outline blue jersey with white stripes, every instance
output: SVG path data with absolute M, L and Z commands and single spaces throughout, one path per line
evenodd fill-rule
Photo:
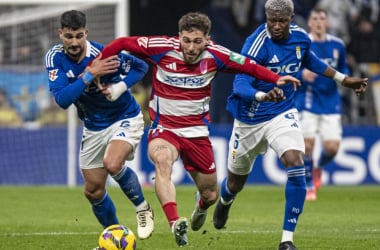
M 321 74 L 326 70 L 327 65 L 317 57 L 311 50 L 311 41 L 306 32 L 298 26 L 292 23 L 290 26 L 290 32 L 289 37 L 286 41 L 277 42 L 272 40 L 269 32 L 266 28 L 266 24 L 263 24 L 247 38 L 243 46 L 241 53 L 250 58 L 256 62 L 281 75 L 291 75 L 299 78 L 301 68 L 305 67 L 316 73 Z M 235 76 L 233 84 L 233 90 L 227 101 L 227 110 L 230 111 L 234 118 L 248 124 L 255 124 L 267 121 L 283 112 L 295 107 L 295 92 L 291 83 L 282 86 L 286 100 L 279 102 L 257 102 L 254 96 L 257 91 L 269 92 L 275 85 L 254 78 L 245 74 L 239 74 Z
M 104 94 L 101 93 L 93 82 L 87 87 L 80 76 L 87 66 L 100 52 L 104 46 L 98 43 L 91 41 L 87 41 L 87 50 L 84 59 L 78 63 L 73 61 L 66 55 L 62 44 L 55 45 L 48 51 L 45 57 L 45 62 L 49 80 L 49 88 L 59 106 L 65 109 L 72 104 L 76 106 L 79 118 L 84 122 L 84 126 L 90 130 L 97 131 L 104 129 L 119 120 L 136 116 L 140 111 L 140 107 L 132 95 L 129 91 L 124 92 L 118 99 L 112 102 L 107 100 Z M 138 82 L 144 76 L 148 69 L 148 65 L 143 61 L 131 55 L 122 53 L 118 55 L 121 63 L 118 72 L 104 77 L 107 83 L 116 83 L 123 80 L 129 87 Z
M 340 114 L 342 109 L 341 104 L 341 98 L 337 84 L 333 79 L 318 75 L 313 82 L 302 80 L 302 85 L 297 92 L 296 97 L 296 106 L 300 111 L 305 110 L 317 114 Z M 313 41 L 312 35 L 310 37 L 312 41 L 311 46 L 311 50 L 326 63 L 333 68 L 349 76 L 349 70 L 346 58 L 346 52 L 344 43 L 341 39 L 328 34 L 325 41 Z

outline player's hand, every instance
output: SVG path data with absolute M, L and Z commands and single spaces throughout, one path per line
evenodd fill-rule
M 368 78 L 362 78 L 352 77 L 346 76 L 343 81 L 342 84 L 342 86 L 350 88 L 354 90 L 357 96 L 358 96 L 363 93 L 366 92 L 367 88 L 367 84 Z
M 288 75 L 285 76 L 281 76 L 278 80 L 276 84 L 279 86 L 285 85 L 285 84 L 289 83 L 289 82 L 293 84 L 293 89 L 296 90 L 297 90 L 297 87 L 301 85 L 301 81 L 296 78 L 292 76 Z
M 109 58 L 102 59 L 102 55 L 101 53 L 92 61 L 91 66 L 88 67 L 89 72 L 95 77 L 99 77 L 108 74 L 117 72 L 118 68 L 120 64 L 119 57 L 116 55 L 108 57 Z
M 277 87 L 274 87 L 274 88 L 265 94 L 262 98 L 263 102 L 264 101 L 278 102 L 286 99 L 286 96 L 285 98 L 283 90 Z

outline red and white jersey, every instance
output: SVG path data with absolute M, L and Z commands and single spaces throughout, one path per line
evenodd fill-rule
M 209 112 L 209 108 L 211 93 L 211 82 L 215 77 L 217 72 L 238 73 L 246 73 L 264 81 L 276 83 L 279 78 L 278 75 L 240 54 L 231 51 L 224 47 L 211 42 L 194 63 L 190 64 L 185 62 L 178 37 L 156 36 L 142 36 L 137 37 L 125 37 L 119 38 L 110 43 L 102 52 L 102 58 L 114 55 L 123 50 L 128 51 L 142 58 L 147 60 L 153 64 L 152 91 L 149 104 L 149 112 L 152 123 L 152 129 L 156 128 L 169 130 L 180 136 L 188 138 L 208 136 L 209 134 L 208 126 L 210 122 Z

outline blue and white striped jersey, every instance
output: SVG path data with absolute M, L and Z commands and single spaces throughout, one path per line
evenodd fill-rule
M 98 43 L 91 41 L 87 41 L 87 49 L 85 57 L 82 61 L 78 63 L 73 61 L 66 55 L 62 44 L 55 45 L 48 51 L 45 57 L 46 67 L 48 74 L 50 90 L 59 106 L 65 109 L 74 103 L 77 108 L 79 118 L 84 122 L 84 126 L 91 130 L 98 131 L 106 128 L 118 120 L 136 116 L 140 111 L 140 107 L 130 92 L 126 91 L 114 102 L 108 101 L 106 98 L 93 83 L 87 87 L 80 76 L 87 66 L 100 52 L 104 46 Z M 148 69 L 148 65 L 143 61 L 131 55 L 119 53 L 120 62 L 119 72 L 107 76 L 109 83 L 116 83 L 123 80 L 129 87 L 138 82 L 144 76 Z M 125 75 L 124 79 L 119 75 Z
M 276 42 L 272 40 L 270 34 L 266 28 L 266 24 L 263 24 L 247 38 L 243 47 L 241 53 L 252 59 L 257 63 L 262 65 L 281 75 L 291 75 L 299 78 L 301 68 L 304 67 L 308 68 L 312 71 L 321 74 L 326 70 L 327 65 L 318 58 L 311 50 L 311 41 L 306 32 L 298 26 L 292 23 L 290 26 L 290 33 L 289 37 L 286 41 Z M 269 92 L 275 85 L 254 78 L 245 74 L 239 74 L 235 76 L 233 84 L 233 91 L 227 101 L 227 110 L 230 111 L 234 118 L 248 124 L 255 124 L 267 121 L 283 112 L 295 107 L 295 92 L 291 83 L 281 87 L 284 91 L 287 100 L 279 102 L 257 102 L 254 96 L 257 91 Z
M 305 110 L 317 114 L 340 114 L 342 110 L 341 103 L 341 98 L 337 84 L 333 79 L 318 75 L 314 82 L 302 81 L 302 85 L 297 92 L 296 97 L 296 105 L 299 111 Z M 311 46 L 311 50 L 326 63 L 333 68 L 349 76 L 349 70 L 346 58 L 346 51 L 344 43 L 341 39 L 328 34 L 325 41 L 313 41 L 312 35 L 310 37 L 312 41 Z

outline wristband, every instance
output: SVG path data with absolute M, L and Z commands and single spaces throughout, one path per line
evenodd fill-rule
M 86 85 L 89 85 L 92 81 L 94 78 L 94 76 L 88 71 L 86 71 L 82 77 L 82 79 Z
M 346 76 L 346 75 L 343 74 L 337 71 L 336 71 L 334 75 L 333 80 L 335 80 L 337 83 L 342 84 L 342 83 L 344 80 Z
M 255 93 L 255 97 L 256 101 L 260 102 L 264 100 L 264 96 L 267 94 L 261 91 L 259 91 Z
M 118 99 L 127 89 L 127 88 L 126 84 L 122 81 L 119 82 L 115 84 L 112 84 L 108 89 L 108 90 L 110 93 L 111 94 L 107 96 L 107 99 L 110 101 L 114 101 Z

